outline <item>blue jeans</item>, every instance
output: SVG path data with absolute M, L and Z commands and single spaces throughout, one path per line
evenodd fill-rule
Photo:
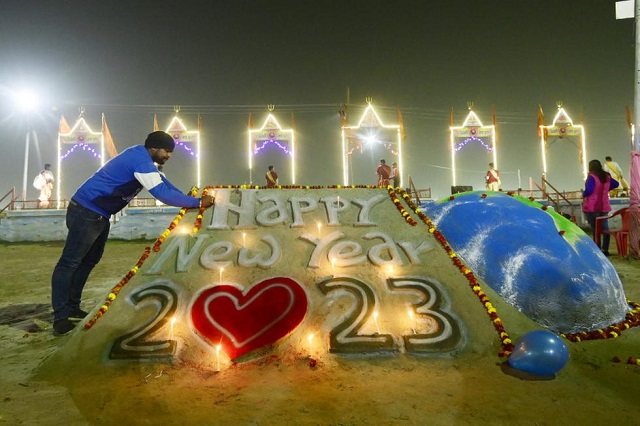
M 606 212 L 584 212 L 587 220 L 592 230 L 593 236 L 595 239 L 596 223 L 596 218 L 606 216 L 609 214 Z M 608 252 L 609 247 L 610 243 L 610 234 L 602 234 L 602 245 L 600 241 L 596 241 L 597 246 L 602 248 L 603 251 Z M 609 228 L 608 224 L 608 220 L 601 221 L 601 231 L 607 231 Z
M 53 272 L 51 284 L 52 288 L 52 305 L 54 313 L 54 321 L 65 319 L 71 314 L 80 309 L 82 291 L 92 270 L 102 257 L 109 233 L 110 223 L 108 219 L 101 215 L 79 205 L 75 201 L 71 201 L 66 213 L 66 225 L 68 229 L 68 233 L 62 254 Z

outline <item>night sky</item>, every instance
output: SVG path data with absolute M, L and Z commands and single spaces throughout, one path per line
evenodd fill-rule
M 203 126 L 203 184 L 241 184 L 249 181 L 246 146 L 249 113 L 257 126 L 266 118 L 268 104 L 275 105 L 274 114 L 283 126 L 297 129 L 297 184 L 326 185 L 342 183 L 339 107 L 347 102 L 350 125 L 357 123 L 370 96 L 384 123 L 397 124 L 397 107 L 402 112 L 407 138 L 404 145 L 405 179 L 410 175 L 418 188 L 431 188 L 435 197 L 450 193 L 449 113 L 454 107 L 454 125 L 461 125 L 468 112 L 468 101 L 484 124 L 491 124 L 491 110 L 495 107 L 500 143 L 497 153 L 504 189 L 529 188 L 529 176 L 538 182 L 543 171 L 536 120 L 540 104 L 550 125 L 560 100 L 575 124 L 586 126 L 588 159 L 612 155 L 628 174 L 631 145 L 624 107 L 633 105 L 635 47 L 632 19 L 615 20 L 615 0 L 473 1 L 283 0 L 259 1 L 68 1 L 2 0 L 0 7 L 0 144 L 0 196 L 13 187 L 22 188 L 27 128 L 35 130 L 39 141 L 30 145 L 27 200 L 37 198 L 30 182 L 46 161 L 55 165 L 58 123 L 62 114 L 72 126 L 82 107 L 88 124 L 97 131 L 104 112 L 118 150 L 143 142 L 157 116 L 161 129 L 166 127 L 180 105 L 179 117 L 194 131 L 200 114 Z M 567 140 L 550 145 L 549 181 L 561 190 L 578 190 L 583 185 L 577 147 Z M 491 155 L 479 145 L 460 151 L 458 184 L 481 189 Z M 176 155 L 164 167 L 169 179 L 186 191 L 194 183 L 188 161 Z M 99 163 L 80 154 L 65 161 L 65 172 L 81 182 Z M 18 110 L 12 93 L 27 88 L 39 93 L 39 109 L 28 116 Z M 354 153 L 353 163 L 363 170 L 370 169 L 370 176 L 357 184 L 375 184 L 375 169 L 382 152 Z M 272 153 L 270 157 L 286 185 L 288 161 Z M 254 182 L 262 185 L 266 163 L 257 159 Z

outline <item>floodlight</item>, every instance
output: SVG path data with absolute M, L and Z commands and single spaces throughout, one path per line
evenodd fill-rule
M 35 109 L 38 105 L 39 101 L 38 97 L 34 91 L 28 90 L 17 93 L 15 97 L 17 103 L 22 111 L 31 111 Z

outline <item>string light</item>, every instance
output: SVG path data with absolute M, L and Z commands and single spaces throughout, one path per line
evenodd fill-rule
M 260 146 L 256 146 L 254 150 L 254 155 L 258 154 L 264 149 L 268 146 L 273 144 L 274 145 L 286 154 L 292 156 L 293 154 L 290 150 L 289 152 L 288 146 L 284 144 L 281 144 L 280 141 L 276 140 L 264 140 Z
M 63 160 L 70 156 L 76 149 L 80 149 L 83 151 L 87 152 L 87 151 L 95 158 L 101 158 L 101 154 L 97 152 L 95 148 L 85 143 L 77 143 L 67 150 L 68 151 L 59 158 Z
M 455 151 L 458 152 L 468 144 L 472 142 L 476 142 L 483 146 L 487 151 L 492 151 L 493 149 L 490 145 L 486 143 L 483 139 L 475 137 L 476 136 L 472 136 L 468 138 L 467 138 L 455 146 Z

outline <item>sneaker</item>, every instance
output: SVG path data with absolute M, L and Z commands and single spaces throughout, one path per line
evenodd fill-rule
M 70 313 L 69 318 L 82 319 L 88 316 L 88 312 L 82 310 L 78 308 L 79 309 L 74 310 Z
M 75 324 L 68 319 L 63 319 L 55 321 L 54 322 L 53 327 L 56 332 L 60 335 L 62 335 L 66 334 L 75 328 Z

